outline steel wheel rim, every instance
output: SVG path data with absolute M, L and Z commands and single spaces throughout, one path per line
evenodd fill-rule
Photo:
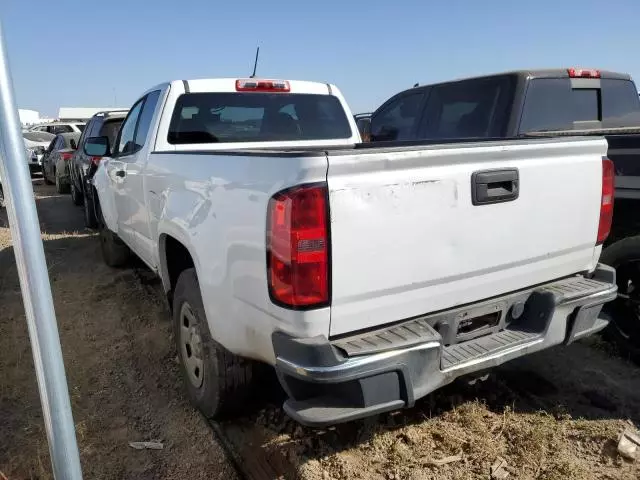
M 180 350 L 183 362 L 189 381 L 196 388 L 202 387 L 204 376 L 204 364 L 202 352 L 202 339 L 198 323 L 191 307 L 188 302 L 184 302 L 181 307 L 179 315 L 180 324 L 179 333 Z

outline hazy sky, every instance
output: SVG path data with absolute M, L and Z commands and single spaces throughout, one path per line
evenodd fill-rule
M 393 0 L 256 1 L 252 0 L 154 0 L 2 0 L 1 16 L 9 52 L 18 107 L 39 110 L 42 115 L 56 116 L 59 107 L 88 107 L 129 106 L 145 89 L 166 80 L 211 77 L 244 77 L 251 73 L 256 44 L 262 46 L 258 76 L 333 82 L 343 91 L 354 112 L 371 111 L 389 96 L 418 82 L 422 84 L 454 78 L 521 68 L 582 66 L 621 71 L 640 77 L 640 60 L 636 54 L 640 36 L 640 0 L 591 1 L 555 0 L 518 1 L 496 0 Z

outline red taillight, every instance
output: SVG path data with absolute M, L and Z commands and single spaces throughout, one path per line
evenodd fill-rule
M 609 159 L 603 157 L 602 164 L 602 190 L 600 216 L 598 231 L 597 242 L 598 245 L 604 243 L 610 232 L 612 224 L 614 203 L 614 193 L 615 171 L 613 162 Z
M 91 164 L 92 164 L 97 167 L 99 164 L 102 158 L 103 157 L 96 156 L 92 156 L 90 159 Z
M 267 263 L 269 290 L 273 301 L 284 306 L 292 308 L 308 308 L 326 306 L 329 302 L 329 256 L 327 186 L 314 184 L 292 188 L 275 195 L 269 200 L 267 226 Z
M 65 153 L 61 153 L 61 158 L 66 161 L 70 160 L 72 158 L 73 154 L 74 153 L 67 152 L 63 152 Z
M 601 76 L 600 71 L 596 69 L 582 69 L 570 68 L 567 70 L 570 78 L 600 78 Z
M 273 92 L 290 92 L 290 85 L 288 81 L 280 80 L 269 80 L 247 79 L 245 80 L 239 78 L 236 82 L 236 91 Z

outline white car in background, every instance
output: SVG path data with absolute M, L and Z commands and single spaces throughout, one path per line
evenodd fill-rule
M 55 135 L 63 133 L 82 133 L 86 124 L 85 122 L 53 122 L 34 126 L 30 128 L 30 131 L 34 131 L 45 132 L 50 133 Z
M 25 145 L 27 162 L 32 173 L 41 169 L 42 163 L 42 159 L 47 149 L 55 137 L 53 134 L 39 131 L 29 131 L 22 134 L 24 139 Z

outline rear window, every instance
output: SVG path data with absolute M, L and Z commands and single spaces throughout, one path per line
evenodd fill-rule
M 572 83 L 568 78 L 558 79 L 532 79 L 527 90 L 520 128 L 520 132 L 559 130 L 590 127 L 579 122 L 602 122 L 593 126 L 611 127 L 640 126 L 640 101 L 634 83 L 628 80 L 616 79 L 603 79 L 593 82 L 594 88 L 581 88 L 572 88 Z
M 85 124 L 75 124 L 75 125 L 81 133 L 82 132 L 83 132 L 85 128 Z
M 168 142 L 172 144 L 212 143 L 221 142 L 237 143 L 243 142 L 286 141 L 340 139 L 349 138 L 352 134 L 349 121 L 338 99 L 330 95 L 267 93 L 191 93 L 181 95 L 178 99 L 169 128 Z

